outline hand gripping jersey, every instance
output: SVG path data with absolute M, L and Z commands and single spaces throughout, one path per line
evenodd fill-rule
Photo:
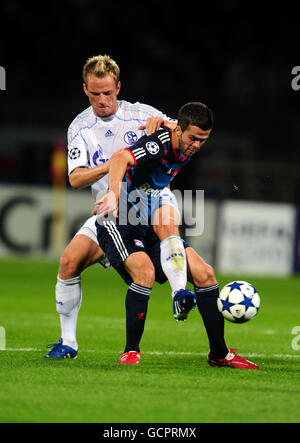
M 164 114 L 152 107 L 138 102 L 134 104 L 124 101 L 118 101 L 118 109 L 116 113 L 110 117 L 104 118 L 96 117 L 91 106 L 77 116 L 71 124 L 68 131 L 68 169 L 69 175 L 75 168 L 82 167 L 92 168 L 99 165 L 109 160 L 113 153 L 122 148 L 134 145 L 137 141 L 145 132 L 137 129 L 139 126 L 144 125 L 148 117 L 157 116 L 168 119 Z M 94 201 L 108 191 L 108 174 L 91 186 Z
M 126 148 L 131 154 L 134 160 L 134 165 L 128 168 L 125 175 L 125 187 L 123 182 L 120 201 L 120 211 L 119 216 L 125 214 L 125 206 L 128 213 L 134 207 L 136 218 L 139 218 L 141 224 L 151 224 L 151 216 L 154 211 L 159 205 L 159 199 L 160 191 L 168 185 L 172 179 L 176 176 L 180 169 L 190 161 L 189 157 L 175 150 L 172 141 L 172 131 L 166 130 L 159 130 L 151 136 L 144 136 L 136 143 L 131 147 Z

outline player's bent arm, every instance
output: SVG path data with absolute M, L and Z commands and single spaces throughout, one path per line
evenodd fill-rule
M 81 189 L 85 187 L 89 186 L 99 180 L 106 175 L 109 171 L 110 164 L 110 160 L 105 163 L 95 167 L 91 168 L 84 167 L 80 167 L 76 168 L 70 173 L 69 178 L 70 185 L 75 189 Z
M 119 201 L 121 185 L 126 171 L 127 167 L 135 164 L 135 159 L 129 151 L 123 149 L 113 154 L 110 160 L 109 179 L 109 191 L 99 200 L 94 203 L 94 208 L 91 214 L 97 215 L 97 218 L 101 218 L 105 216 L 110 213 L 117 217 L 118 211 L 118 201 Z
M 135 166 L 135 160 L 133 156 L 130 151 L 126 149 L 123 149 L 113 154 L 110 160 L 109 177 L 109 190 L 113 192 L 117 200 L 119 199 L 121 185 L 128 166 Z

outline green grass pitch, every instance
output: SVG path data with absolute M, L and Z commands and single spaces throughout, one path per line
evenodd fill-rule
M 261 296 L 261 308 L 257 317 L 246 324 L 232 324 L 226 321 L 226 338 L 228 346 L 238 348 L 238 353 L 259 364 L 259 371 L 237 370 L 229 368 L 212 368 L 207 363 L 208 341 L 198 310 L 191 312 L 187 323 L 177 323 L 173 320 L 169 285 L 155 285 L 150 298 L 147 321 L 141 344 L 142 355 L 141 366 L 135 367 L 118 365 L 117 361 L 125 343 L 125 320 L 124 303 L 126 287 L 114 270 L 106 271 L 97 265 L 85 271 L 82 276 L 83 304 L 79 314 L 77 337 L 80 347 L 77 359 L 55 361 L 41 358 L 47 352 L 45 345 L 58 341 L 60 334 L 59 319 L 55 309 L 54 290 L 58 265 L 57 261 L 24 259 L 0 259 L 0 277 L 1 293 L 0 324 L 6 331 L 6 350 L 0 350 L 0 422 L 130 423 L 295 422 L 300 422 L 300 348 L 300 339 L 291 332 L 300 322 L 300 277 L 282 278 L 218 275 L 220 287 L 234 279 L 247 280 L 256 287 Z

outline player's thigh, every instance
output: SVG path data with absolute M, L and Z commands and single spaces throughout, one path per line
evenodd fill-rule
M 187 247 L 185 251 L 186 251 L 187 268 L 188 281 L 192 283 L 198 287 L 207 287 L 213 285 L 217 283 L 215 276 L 213 267 L 206 263 L 192 247 Z
M 124 267 L 134 282 L 140 285 L 147 287 L 152 287 L 154 283 L 155 277 L 155 273 L 154 266 L 149 256 L 145 252 L 139 251 L 140 252 L 135 252 L 129 255 L 124 262 Z
M 85 269 L 89 266 L 99 261 L 100 258 L 103 257 L 104 253 L 98 244 L 93 240 L 87 236 L 82 234 L 76 234 L 66 248 L 60 259 L 59 277 L 63 279 L 72 278 L 72 274 L 74 276 L 78 275 Z

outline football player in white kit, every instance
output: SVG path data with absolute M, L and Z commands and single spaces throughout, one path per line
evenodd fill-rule
M 108 182 L 109 160 L 112 154 L 121 148 L 133 145 L 146 131 L 149 135 L 161 126 L 172 127 L 172 120 L 153 107 L 138 102 L 133 104 L 117 98 L 120 90 L 121 84 L 119 80 L 120 71 L 118 66 L 112 58 L 106 55 L 99 55 L 88 59 L 83 68 L 83 89 L 89 100 L 91 106 L 79 114 L 70 125 L 68 131 L 68 166 L 69 180 L 72 187 L 76 189 L 91 186 L 92 194 L 95 201 L 107 192 Z M 78 350 L 78 344 L 76 338 L 77 317 L 82 301 L 81 274 L 84 269 L 98 262 L 108 268 L 109 264 L 98 243 L 95 222 L 95 216 L 91 216 L 82 226 L 66 248 L 60 259 L 56 290 L 56 308 L 60 318 L 61 330 L 61 337 L 57 344 L 47 345 L 52 350 L 44 357 L 51 358 L 76 358 Z M 173 216 L 171 228 L 177 236 L 178 222 L 176 198 L 169 189 L 165 188 L 162 192 L 161 205 L 172 209 L 166 212 L 168 219 Z M 168 229 L 162 223 L 161 229 Z M 163 220 L 164 214 L 159 218 Z

